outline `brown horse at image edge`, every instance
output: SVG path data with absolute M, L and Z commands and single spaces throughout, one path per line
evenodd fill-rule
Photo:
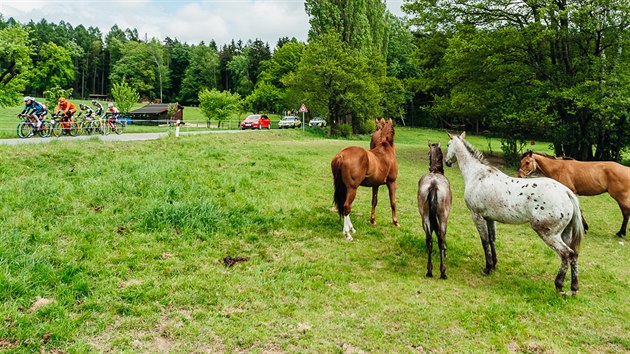
M 356 196 L 356 192 L 359 186 L 372 187 L 372 206 L 370 220 L 371 224 L 376 224 L 375 217 L 375 210 L 377 203 L 378 189 L 380 185 L 386 184 L 389 192 L 393 223 L 398 226 L 395 203 L 396 183 L 398 167 L 394 145 L 394 131 L 392 119 L 387 121 L 381 119 L 382 126 L 378 132 L 379 135 L 375 147 L 370 150 L 355 146 L 344 148 L 335 155 L 331 163 L 334 185 L 334 203 L 340 216 L 344 220 L 343 235 L 349 240 L 353 240 L 351 233 L 356 232 L 350 219 L 351 206 Z
M 611 161 L 590 161 L 586 162 L 570 159 L 560 159 L 547 155 L 529 151 L 522 155 L 518 176 L 522 177 L 527 176 L 537 170 L 544 175 L 561 183 L 577 195 L 586 196 L 592 196 L 602 194 L 606 192 L 617 202 L 622 212 L 623 218 L 620 230 L 615 234 L 620 237 L 625 236 L 630 212 L 630 172 L 630 168 Z

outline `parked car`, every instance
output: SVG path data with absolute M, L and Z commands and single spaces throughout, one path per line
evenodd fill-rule
M 255 115 L 250 115 L 244 119 L 241 123 L 241 129 L 270 129 L 270 119 L 266 115 L 262 114 L 253 114 Z
M 278 126 L 280 129 L 287 128 L 295 128 L 300 126 L 301 122 L 299 118 L 295 116 L 285 116 L 278 122 Z
M 325 127 L 327 124 L 325 119 L 320 117 L 315 117 L 309 121 L 309 125 L 312 127 Z

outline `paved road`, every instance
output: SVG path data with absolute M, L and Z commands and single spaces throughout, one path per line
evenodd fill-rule
M 170 133 L 164 132 L 158 133 L 124 133 L 121 135 L 111 134 L 106 136 L 98 135 L 87 136 L 67 137 L 53 137 L 45 138 L 35 137 L 24 139 L 0 139 L 0 145 L 36 144 L 39 143 L 47 143 L 58 140 L 63 141 L 87 140 L 89 139 L 98 138 L 104 141 L 132 141 L 155 140 L 165 137 Z M 180 132 L 180 135 L 218 134 L 229 133 L 253 133 L 257 130 L 217 130 L 215 131 L 204 131 L 184 132 Z

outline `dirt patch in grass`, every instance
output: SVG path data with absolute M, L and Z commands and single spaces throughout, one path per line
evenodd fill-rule
M 31 306 L 28 311 L 32 313 L 33 312 L 35 312 L 44 307 L 55 302 L 53 299 L 43 298 L 42 298 L 38 296 L 35 301 L 31 304 Z

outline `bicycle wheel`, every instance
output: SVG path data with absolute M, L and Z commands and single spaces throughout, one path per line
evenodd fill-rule
M 26 138 L 30 137 L 34 134 L 33 131 L 33 127 L 31 123 L 26 121 L 22 121 L 18 123 L 17 128 L 17 135 L 21 138 Z
M 44 138 L 50 136 L 52 132 L 52 128 L 50 122 L 44 121 L 43 120 L 41 128 L 38 132 L 39 136 Z
M 83 133 L 87 135 L 90 135 L 94 133 L 94 122 L 92 121 L 86 121 L 82 123 Z
M 123 132 L 125 128 L 126 123 L 123 121 L 121 121 L 115 124 L 115 132 L 117 135 L 121 135 Z
M 51 123 L 51 135 L 55 137 L 59 137 L 63 134 L 63 130 L 61 125 L 60 122 L 56 121 L 53 123 Z
M 76 137 L 79 133 L 79 127 L 77 123 L 75 122 L 71 122 L 69 126 L 69 134 L 74 137 L 75 135 Z

